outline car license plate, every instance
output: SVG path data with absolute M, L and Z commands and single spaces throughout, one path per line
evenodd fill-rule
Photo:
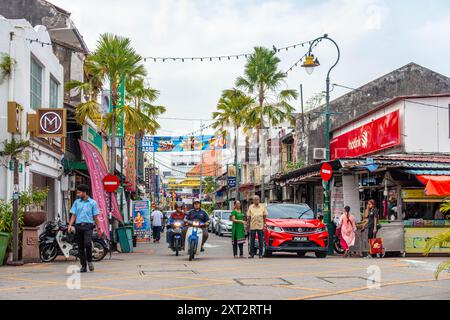
M 299 241 L 303 242 L 308 241 L 308 237 L 293 237 L 294 242 L 295 241 Z

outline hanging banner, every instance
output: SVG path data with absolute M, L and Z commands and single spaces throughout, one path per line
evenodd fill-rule
M 136 161 L 135 136 L 127 134 L 125 138 L 125 145 L 127 161 L 126 164 L 125 173 L 126 177 L 125 178 L 127 182 L 126 189 L 127 191 L 134 192 L 136 191 Z
M 218 138 L 213 135 L 204 135 L 202 136 L 172 136 L 174 137 L 166 136 L 143 137 L 141 141 L 141 147 L 143 152 L 184 152 L 208 150 L 222 149 L 226 149 L 227 147 L 226 139 L 222 137 Z
M 106 166 L 100 153 L 93 145 L 85 141 L 79 140 L 80 147 L 85 159 L 90 176 L 92 193 L 92 198 L 97 202 L 99 211 L 99 218 L 102 230 L 109 240 L 109 225 L 108 223 L 109 195 L 103 188 L 103 179 L 107 174 Z M 121 222 L 122 218 L 119 212 L 119 209 L 116 197 L 112 197 L 111 204 L 112 202 L 112 216 Z
M 330 154 L 332 160 L 340 158 L 355 157 L 365 155 L 386 149 L 400 144 L 400 138 L 399 111 L 397 110 L 373 121 L 343 134 L 333 138 L 330 143 Z
M 125 80 L 122 76 L 118 90 L 118 96 L 116 108 L 117 109 L 123 108 L 125 104 Z M 120 138 L 124 137 L 124 114 L 120 113 L 119 117 L 116 121 L 116 137 L 120 137 Z M 113 111 L 112 98 L 113 97 L 110 97 L 109 102 L 110 106 L 109 107 L 109 111 L 111 112 Z M 110 90 L 111 94 L 112 90 Z
M 132 219 L 134 227 L 134 234 L 137 238 L 137 242 L 146 242 L 150 241 L 151 232 L 150 234 L 151 227 L 150 218 L 150 204 L 149 200 L 138 200 L 136 201 L 131 201 Z

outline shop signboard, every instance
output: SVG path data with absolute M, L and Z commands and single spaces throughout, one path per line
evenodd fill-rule
M 126 78 L 122 77 L 117 91 L 118 95 L 116 109 L 120 109 L 124 107 L 125 103 L 125 79 Z M 120 138 L 124 137 L 124 113 L 120 111 L 118 119 L 116 121 L 116 137 L 120 137 Z M 109 101 L 110 106 L 109 111 L 113 113 L 113 100 L 110 96 Z M 110 95 L 112 92 L 112 90 L 110 90 Z M 111 131 L 110 129 L 110 133 L 111 135 Z
M 66 109 L 60 108 L 44 108 L 37 110 L 37 137 L 41 137 L 60 138 L 66 136 Z
M 369 154 L 396 146 L 400 144 L 400 126 L 399 119 L 401 118 L 398 110 L 384 116 L 341 135 L 334 137 L 330 143 L 330 155 L 332 160 L 342 158 L 356 157 Z
M 89 126 L 88 125 L 87 134 L 87 141 L 97 148 L 101 153 L 103 149 L 103 139 L 101 135 L 96 130 Z
M 439 201 L 443 201 L 445 197 L 433 196 L 427 196 L 425 192 L 425 189 L 402 189 L 401 193 L 402 197 L 405 202 L 415 202 L 414 199 L 417 202 L 422 202 L 419 200 L 427 200 L 431 202 Z
M 134 229 L 134 233 L 137 242 L 146 242 L 150 241 L 151 232 L 150 234 L 151 227 L 150 218 L 150 200 L 137 200 L 135 201 L 131 201 L 132 218 Z
M 450 231 L 450 227 L 445 227 L 441 228 L 437 227 L 429 227 L 431 228 L 423 227 L 416 227 L 418 228 L 410 227 L 405 227 L 405 249 L 406 253 L 412 253 L 423 254 L 427 241 L 433 237 Z M 439 247 L 433 247 L 430 253 L 450 253 L 450 244 L 446 243 Z
M 164 136 L 142 137 L 141 142 L 142 152 L 183 152 L 200 151 L 222 149 L 227 148 L 226 139 L 222 137 L 218 138 L 213 135 L 205 135 L 201 136 Z

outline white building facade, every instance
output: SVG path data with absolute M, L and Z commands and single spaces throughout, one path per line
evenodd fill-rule
M 19 191 L 23 191 L 33 187 L 42 188 L 47 187 L 49 191 L 48 199 L 44 209 L 48 211 L 48 218 L 52 219 L 63 213 L 62 207 L 61 178 L 64 171 L 60 161 L 63 157 L 64 139 L 39 138 L 29 135 L 27 121 L 27 114 L 35 114 L 38 108 L 63 108 L 63 69 L 53 52 L 50 37 L 45 27 L 41 26 L 32 27 L 26 20 L 9 20 L 0 16 L 0 55 L 11 57 L 15 62 L 11 74 L 3 79 L 0 85 L 0 141 L 11 141 L 13 135 L 7 131 L 8 114 L 7 109 L 8 102 L 14 102 L 23 106 L 21 134 L 14 134 L 14 140 L 29 140 L 32 146 L 24 152 L 24 159 L 20 161 L 19 186 Z M 2 164 L 0 168 L 0 199 L 11 199 L 13 194 L 13 173 L 6 158 L 1 158 Z

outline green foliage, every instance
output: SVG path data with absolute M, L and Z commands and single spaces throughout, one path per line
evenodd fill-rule
M 29 190 L 21 192 L 19 196 L 19 201 L 20 207 L 22 211 L 39 210 L 43 209 L 42 208 L 43 203 L 44 203 L 48 196 L 48 188 L 38 189 L 40 188 L 30 188 Z
M 285 173 L 287 173 L 295 170 L 300 169 L 304 166 L 304 164 L 303 160 L 301 160 L 295 163 L 291 162 L 287 162 L 287 163 L 283 171 Z
M 206 194 L 210 194 L 215 192 L 217 190 L 218 186 L 218 184 L 214 177 L 208 176 L 204 178 L 202 182 L 203 185 L 203 189 Z
M 0 70 L 1 74 L 0 78 L 2 82 L 3 81 L 11 75 L 15 64 L 16 64 L 16 61 L 8 55 L 4 53 L 3 53 L 0 58 Z
M 429 254 L 434 247 L 440 247 L 444 246 L 448 247 L 450 244 L 450 231 L 443 233 L 436 236 L 427 241 L 426 246 L 424 250 L 424 254 L 425 256 L 429 255 Z M 450 260 L 448 260 L 440 264 L 435 272 L 435 278 L 438 279 L 440 273 L 450 268 Z
M 19 158 L 21 154 L 24 149 L 30 146 L 30 142 L 29 141 L 21 140 L 16 140 L 13 138 L 9 143 L 6 139 L 3 143 L 4 147 L 2 152 L 0 152 L 0 156 L 5 156 L 13 158 Z
M 216 208 L 216 204 L 214 202 L 212 203 L 203 203 L 202 205 L 202 209 L 208 213 L 210 215 L 212 214 L 213 210 L 217 209 Z
M 324 92 L 320 92 L 315 94 L 309 99 L 306 101 L 305 106 L 305 111 L 309 111 L 317 108 L 321 106 L 325 103 L 325 97 L 326 97 Z
M 13 241 L 13 224 L 14 222 L 13 217 L 13 213 L 12 204 L 0 199 L 0 232 L 2 232 L 10 234 L 8 248 L 12 251 Z M 19 210 L 19 232 L 21 235 L 23 228 L 23 211 Z

